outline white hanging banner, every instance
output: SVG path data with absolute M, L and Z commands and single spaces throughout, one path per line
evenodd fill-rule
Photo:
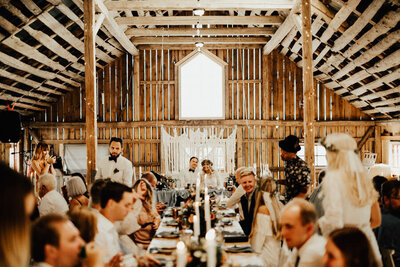
M 213 168 L 223 172 L 233 173 L 235 168 L 236 136 L 237 128 L 225 128 L 217 129 L 213 127 L 184 127 L 178 131 L 175 127 L 171 136 L 162 126 L 161 131 L 161 142 L 162 150 L 161 160 L 164 161 L 165 170 L 162 170 L 167 174 L 171 174 L 179 172 L 183 169 L 188 168 L 189 164 L 189 159 L 193 156 L 198 157 L 200 162 L 204 159 L 209 159 L 214 163 Z M 224 134 L 225 132 L 228 137 L 224 138 Z M 229 130 L 233 131 L 229 134 Z

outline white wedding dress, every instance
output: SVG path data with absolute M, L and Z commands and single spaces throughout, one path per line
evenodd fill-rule
M 280 241 L 275 239 L 272 232 L 272 224 L 270 216 L 265 214 L 257 213 L 256 218 L 255 228 L 252 236 L 250 240 L 251 245 L 255 251 L 257 253 L 261 256 L 264 264 L 264 266 L 273 267 L 277 267 L 279 263 L 280 253 L 281 250 Z
M 364 232 L 370 242 L 371 246 L 376 258 L 381 265 L 381 257 L 375 236 L 370 226 L 370 221 L 372 201 L 367 205 L 360 207 L 353 205 L 348 195 L 346 186 L 348 186 L 339 173 L 334 171 L 327 172 L 327 173 L 324 179 L 323 188 L 324 196 L 323 205 L 325 213 L 324 216 L 319 219 L 318 223 L 323 235 L 328 236 L 333 230 L 347 226 L 352 226 L 357 227 Z

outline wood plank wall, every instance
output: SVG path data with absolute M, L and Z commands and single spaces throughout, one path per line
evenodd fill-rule
M 225 120 L 248 120 L 248 126 L 239 126 L 237 138 L 237 166 L 267 164 L 281 176 L 282 161 L 279 156 L 278 141 L 291 133 L 302 138 L 302 120 L 303 116 L 302 103 L 303 94 L 301 70 L 288 58 L 275 51 L 267 56 L 262 56 L 262 48 L 242 48 L 240 49 L 222 49 L 210 51 L 228 63 L 229 73 L 228 104 L 230 108 Z M 174 104 L 176 91 L 174 65 L 193 50 L 140 50 L 140 112 L 139 117 L 141 121 L 165 121 L 178 119 Z M 133 56 L 127 54 L 121 57 L 98 72 L 98 122 L 129 122 L 134 120 Z M 347 132 L 359 140 L 369 127 L 362 123 L 349 126 L 344 124 L 336 125 L 328 121 L 370 121 L 369 117 L 315 80 L 316 99 L 315 97 L 316 122 L 321 122 L 316 127 L 316 139 L 333 132 Z M 153 170 L 160 171 L 160 126 L 148 127 L 100 128 L 98 134 L 99 143 L 107 143 L 111 136 L 121 136 L 124 140 L 124 153 L 136 167 L 141 166 L 145 170 Z M 62 122 L 83 122 L 85 117 L 85 94 L 83 86 L 81 89 L 62 96 L 59 102 L 34 118 L 37 121 Z M 86 130 L 78 128 L 41 128 L 38 132 L 39 136 L 48 143 L 84 143 Z M 374 141 L 371 137 L 362 149 L 374 152 Z M 251 122 L 259 120 L 269 120 L 268 126 Z M 293 124 L 280 123 L 287 120 L 298 122 Z M 174 127 L 168 125 L 167 130 L 171 131 Z

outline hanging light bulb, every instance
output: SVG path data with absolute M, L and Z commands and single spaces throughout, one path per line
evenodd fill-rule
M 204 9 L 195 9 L 194 8 L 193 13 L 195 16 L 200 16 L 204 15 L 205 11 Z

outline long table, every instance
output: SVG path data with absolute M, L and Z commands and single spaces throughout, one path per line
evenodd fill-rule
M 165 254 L 161 251 L 167 251 L 172 252 L 175 247 L 176 249 L 177 242 L 181 239 L 178 237 L 170 237 L 166 238 L 158 237 L 157 236 L 163 233 L 175 231 L 178 231 L 177 227 L 167 225 L 172 218 L 170 217 L 164 217 L 157 231 L 155 236 L 152 240 L 148 248 L 148 252 L 155 258 L 161 259 L 165 262 L 173 262 L 175 258 L 174 254 L 167 253 Z M 227 263 L 231 263 L 235 266 L 250 266 L 254 267 L 259 266 L 263 266 L 262 260 L 255 252 L 237 253 L 225 252 L 226 258 Z M 239 233 L 243 233 L 243 231 L 236 216 L 228 217 L 233 220 L 231 225 L 223 226 L 223 232 L 229 235 L 231 233 L 235 234 Z M 227 243 L 225 242 L 223 247 L 227 248 L 235 246 L 239 248 L 246 246 L 250 246 L 249 242 L 239 242 Z M 223 213 L 235 213 L 231 210 L 227 210 Z

